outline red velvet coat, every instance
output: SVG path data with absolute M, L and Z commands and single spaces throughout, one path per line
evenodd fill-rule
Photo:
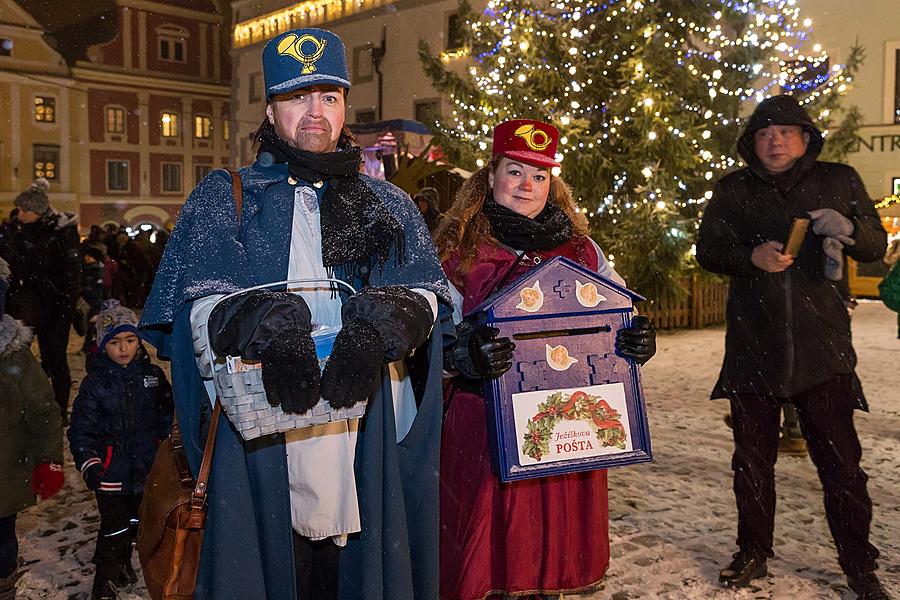
M 607 471 L 601 470 L 501 484 L 491 467 L 484 397 L 449 386 L 444 394 L 449 406 L 443 428 L 440 482 L 440 538 L 441 598 L 447 600 L 477 600 L 500 594 L 516 595 L 583 591 L 603 580 L 609 561 Z M 509 251 L 482 243 L 474 265 L 465 276 L 458 273 L 459 257 L 453 255 L 443 265 L 446 274 L 463 296 L 463 315 L 468 313 L 492 293 L 500 280 L 504 287 L 535 266 L 534 260 L 523 260 L 509 276 L 505 275 L 516 259 Z M 528 253 L 528 259 L 564 256 L 596 271 L 601 260 L 588 238 L 575 238 L 550 252 Z

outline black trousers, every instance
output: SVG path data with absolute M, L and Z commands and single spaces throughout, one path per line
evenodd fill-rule
M 138 513 L 142 495 L 138 494 L 113 494 L 98 492 L 96 496 L 100 518 L 100 527 L 93 561 L 96 565 L 96 580 L 113 581 L 121 571 L 126 561 L 130 561 L 132 552 L 132 544 L 137 531 Z
M 735 447 L 732 464 L 738 512 L 738 546 L 743 550 L 773 556 L 773 536 L 776 497 L 775 490 L 774 467 L 778 454 L 780 404 L 789 400 L 796 406 L 801 428 L 823 487 L 826 516 L 837 550 L 839 562 L 846 575 L 854 576 L 872 572 L 877 568 L 878 550 L 868 542 L 873 507 L 867 491 L 867 476 L 860 466 L 861 448 L 853 422 L 854 401 L 851 389 L 851 375 L 841 375 L 821 385 L 790 398 L 776 398 L 771 396 L 741 395 L 731 401 Z
M 58 312 L 52 311 L 45 311 L 35 323 L 29 323 L 35 330 L 41 357 L 41 364 L 45 372 L 51 380 L 55 399 L 60 408 L 64 422 L 67 422 L 67 414 L 72 382 L 66 354 L 72 318 L 71 311 L 62 310 Z
M 293 532 L 293 546 L 294 550 L 297 600 L 337 600 L 339 549 L 330 538 L 314 541 Z
M 17 512 L 11 515 L 0 518 L 0 580 L 8 577 L 17 569 L 18 553 L 18 543 L 16 535 L 16 522 Z

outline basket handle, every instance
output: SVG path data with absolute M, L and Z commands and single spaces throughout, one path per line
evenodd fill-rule
M 342 280 L 334 278 L 305 278 L 301 279 L 293 279 L 283 280 L 255 286 L 236 291 L 226 295 L 221 298 L 214 303 L 207 318 L 207 336 L 209 336 L 209 320 L 215 307 L 222 302 L 229 299 L 251 291 L 277 286 L 307 283 L 325 283 L 336 284 L 340 286 L 344 286 L 351 294 L 355 294 L 356 290 L 353 286 Z M 210 343 L 208 339 L 206 349 L 211 368 L 214 370 L 215 358 Z

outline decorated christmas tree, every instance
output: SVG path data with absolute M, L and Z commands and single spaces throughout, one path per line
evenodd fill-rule
M 581 210 L 588 215 L 595 236 L 634 289 L 655 298 L 675 289 L 689 258 L 698 218 L 717 178 L 739 165 L 734 147 L 741 123 L 758 101 L 773 94 L 793 93 L 838 143 L 828 145 L 847 152 L 859 115 L 849 111 L 844 128 L 833 131 L 839 119 L 839 100 L 862 56 L 855 49 L 845 66 L 831 65 L 824 49 L 810 39 L 811 20 L 802 18 L 796 0 L 739 1 L 735 0 L 572 0 L 552 4 L 538 0 L 491 0 L 481 13 L 462 3 L 464 51 L 436 55 L 423 41 L 419 53 L 427 75 L 452 104 L 452 112 L 434 126 L 440 143 L 453 161 L 469 169 L 482 166 L 489 157 L 492 126 L 510 118 L 536 118 L 552 122 L 561 132 L 559 151 L 563 177 L 572 187 Z

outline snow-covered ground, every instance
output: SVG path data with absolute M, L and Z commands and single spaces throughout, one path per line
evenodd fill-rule
M 778 503 L 775 556 L 769 563 L 769 577 L 742 591 L 722 590 L 716 581 L 718 572 L 734 550 L 736 515 L 731 487 L 731 434 L 722 420 L 728 404 L 706 400 L 720 367 L 725 331 L 720 327 L 660 334 L 658 355 L 644 369 L 645 394 L 648 402 L 655 463 L 610 470 L 610 502 L 612 561 L 603 589 L 586 597 L 595 600 L 638 598 L 693 599 L 853 599 L 839 568 L 822 507 L 821 488 L 814 468 L 807 458 L 781 456 L 777 467 Z M 873 412 L 855 414 L 864 451 L 862 464 L 870 476 L 869 489 L 875 508 L 871 539 L 881 551 L 881 576 L 888 589 L 900 599 L 900 451 L 900 342 L 897 338 L 896 315 L 877 302 L 862 302 L 853 317 L 854 340 L 859 357 L 859 372 Z M 20 514 L 18 530 L 27 570 L 21 592 L 25 599 L 81 600 L 88 597 L 93 570 L 90 562 L 98 520 L 92 495 L 85 490 L 69 458 L 66 467 L 67 484 L 62 494 Z M 78 380 L 83 372 L 81 357 L 75 353 L 81 340 L 73 337 L 70 358 Z M 120 595 L 125 600 L 149 598 L 140 583 Z

